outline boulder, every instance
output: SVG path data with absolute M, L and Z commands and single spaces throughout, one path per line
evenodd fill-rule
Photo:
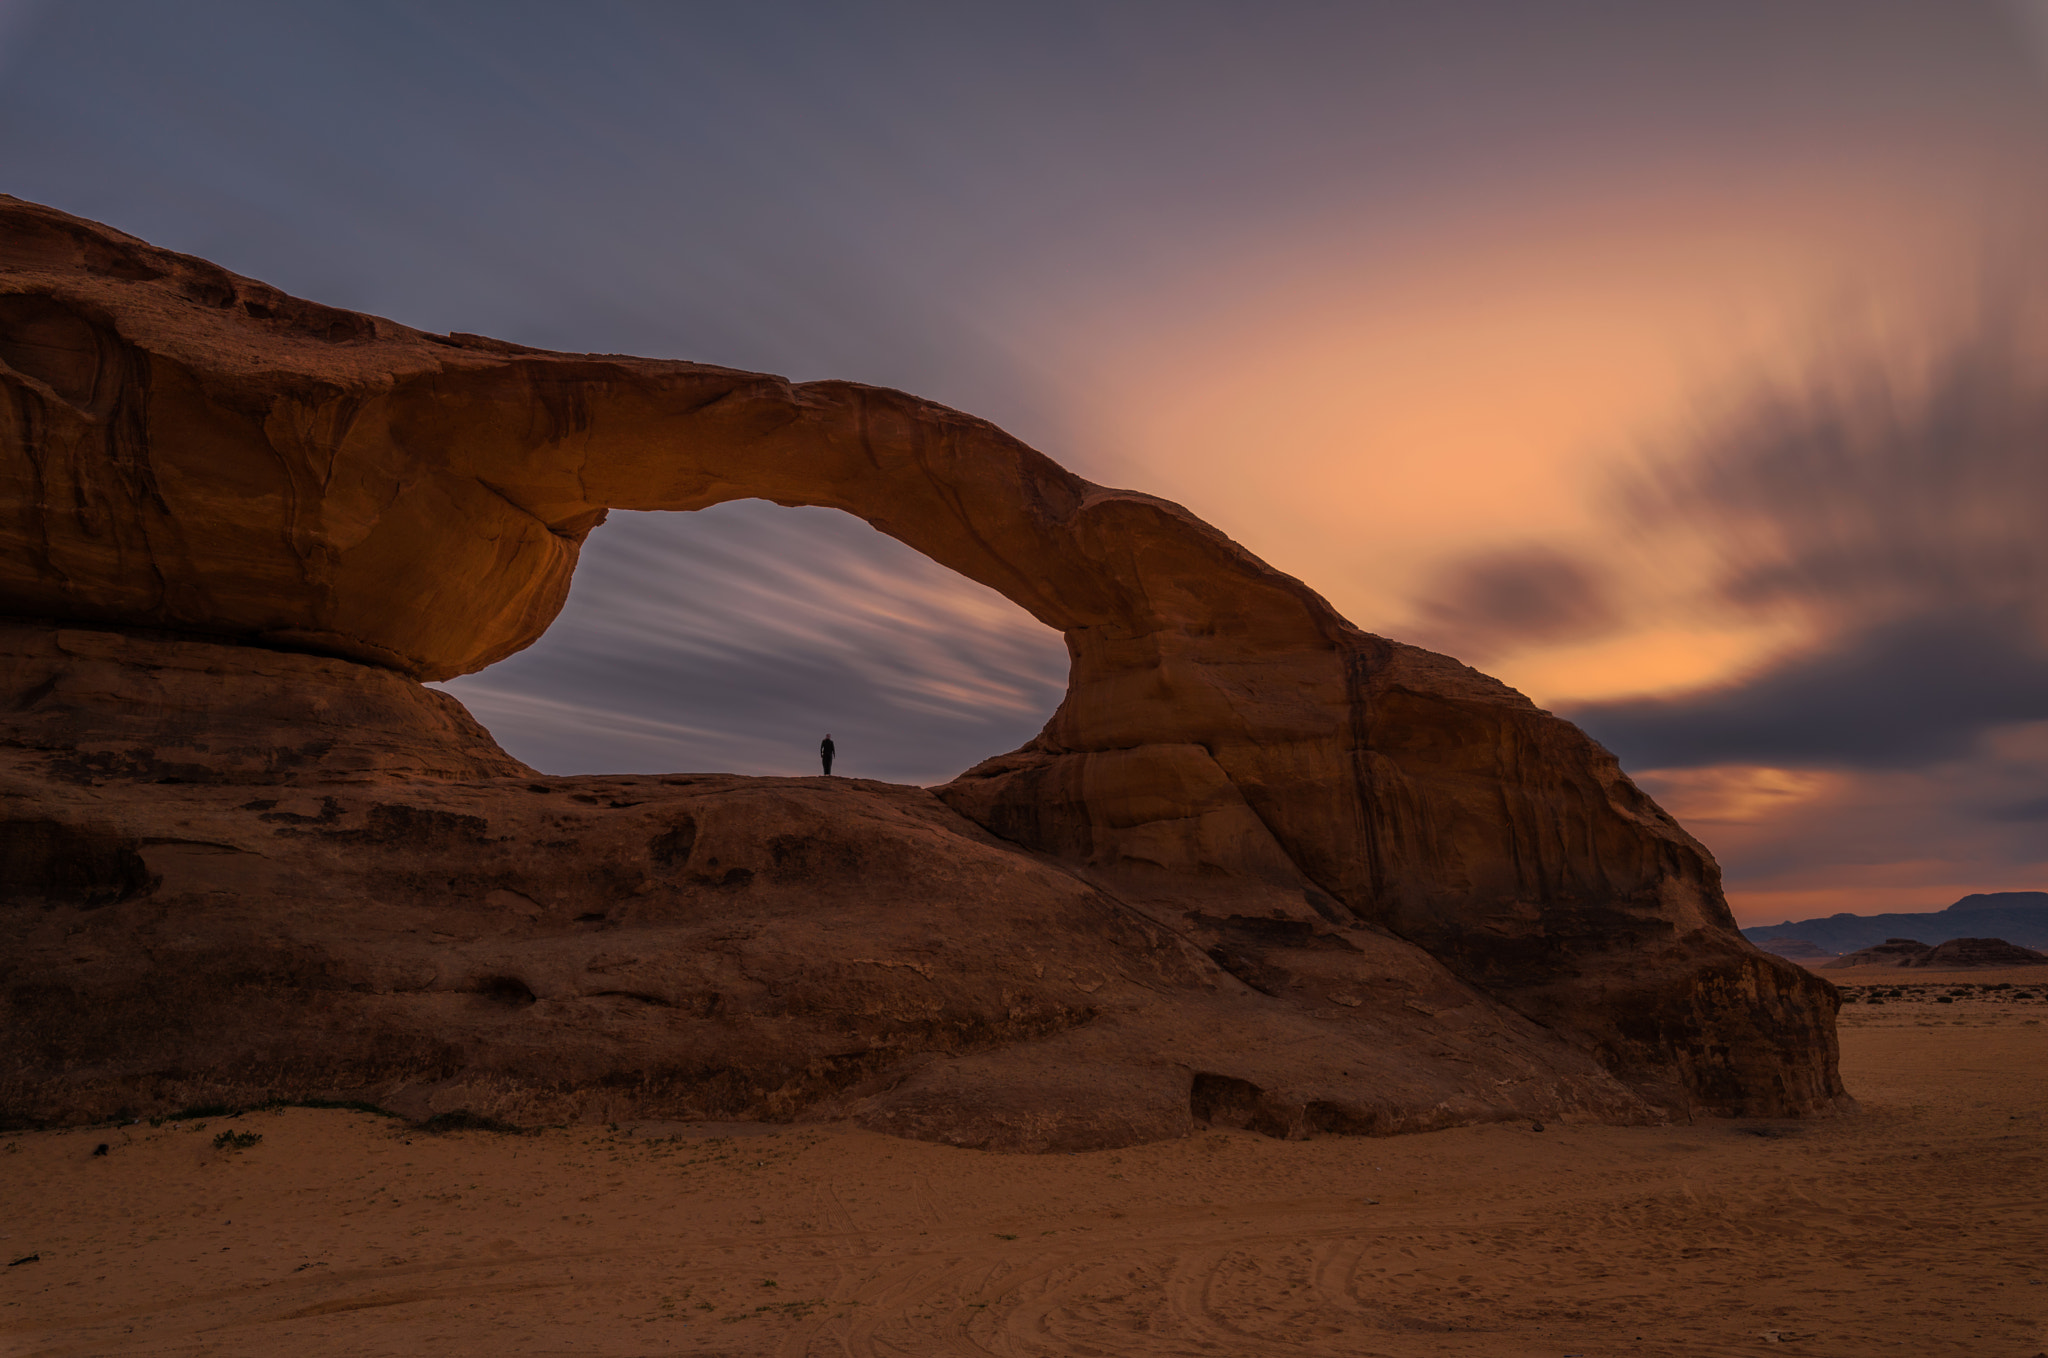
M 111 969 L 96 981 L 53 951 L 13 949 L 9 985 L 68 991 L 103 1036 L 91 1050 L 13 1040 L 16 1116 L 82 1116 L 163 1077 L 188 1093 L 228 1081 L 249 1098 L 319 1068 L 336 1088 L 415 1079 L 497 1081 L 553 1111 L 625 1102 L 723 1110 L 789 1117 L 901 1093 L 876 1125 L 969 1140 L 1064 1107 L 1071 1130 L 1017 1133 L 1017 1146 L 1164 1135 L 1203 1107 L 1270 1126 L 1392 1129 L 1522 1113 L 1517 1079 L 1602 1117 L 1809 1114 L 1837 1103 L 1832 988 L 1738 937 L 1711 857 L 1581 732 L 1457 661 L 1368 633 L 1177 505 L 1080 479 L 988 423 L 896 391 L 628 357 L 552 353 L 330 309 L 47 208 L 0 198 L 0 614 L 9 615 L 8 812 L 29 855 L 81 834 L 146 870 L 98 905 L 56 893 L 42 909 L 102 911 Z M 655 794 L 662 781 L 610 780 L 579 793 L 520 769 L 427 680 L 474 671 L 531 643 L 561 608 L 580 544 L 612 508 L 687 511 L 746 496 L 842 509 L 1013 600 L 1067 637 L 1069 692 L 1040 736 L 932 791 L 738 780 Z M 762 1001 L 761 1026 L 656 1056 L 560 1001 L 584 991 L 535 989 L 526 963 L 438 962 L 427 919 L 438 909 L 476 910 L 573 970 L 575 928 L 642 920 L 633 956 L 681 957 L 719 937 L 764 940 L 738 969 L 805 1018 Z M 380 1016 L 294 1027 L 284 997 L 198 1035 L 126 1047 L 112 1018 L 167 962 L 139 941 L 172 900 L 219 911 L 217 977 L 262 975 L 268 993 Z M 845 925 L 836 953 L 798 927 L 761 863 L 803 852 L 809 895 L 946 919 L 948 891 L 976 900 L 987 931 L 913 946 Z M 718 868 L 659 874 L 654 820 L 552 812 L 569 805 L 695 818 L 700 798 L 759 808 Z M 1049 928 L 1072 970 L 1175 999 L 1056 1002 L 1020 986 L 1008 953 Z M 952 886 L 909 891 L 861 866 L 860 838 L 953 862 Z M 1316 1025 L 1366 1024 L 1406 1076 L 1289 1027 L 1312 993 Z M 687 1028 L 702 997 L 647 1007 L 659 1027 Z M 825 955 L 842 958 L 846 986 L 797 980 Z M 1211 1027 L 1256 1056 L 1222 1069 Z M 550 914 L 559 888 L 596 920 Z M 186 843 L 178 871 L 152 863 L 168 841 Z M 21 940 L 49 926 L 33 911 L 11 917 Z M 1367 1069 L 1381 1102 L 1342 1094 Z M 1127 1090 L 1085 1109 L 1076 1088 Z M 1203 1008 L 1212 989 L 1248 1011 Z M 1524 1074 L 1494 1075 L 1493 1048 Z

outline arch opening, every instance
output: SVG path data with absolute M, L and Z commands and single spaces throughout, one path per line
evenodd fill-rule
M 818 739 L 829 731 L 836 740 L 835 774 L 925 785 L 945 782 L 980 760 L 1022 746 L 1042 729 L 1067 692 L 1069 661 L 1063 637 L 1006 598 L 841 511 L 747 498 L 692 511 L 617 511 L 585 541 L 564 611 L 534 645 L 477 673 L 443 683 L 514 756 L 548 774 L 722 772 L 785 776 L 816 774 Z

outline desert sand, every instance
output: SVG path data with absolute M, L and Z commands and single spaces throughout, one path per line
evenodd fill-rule
M 1667 1127 L 1489 1125 L 1398 1137 L 1281 1140 L 1225 1129 L 1119 1151 L 1024 1157 L 958 1149 L 837 1126 L 576 1126 L 517 1136 L 476 1130 L 434 1135 L 368 1112 L 295 1109 L 0 1137 L 0 1249 L 29 1262 L 0 1269 L 0 1350 L 12 1355 L 192 1354 L 905 1355 L 1710 1355 L 1739 1353 L 2033 1355 L 2048 1347 L 2048 1237 L 2041 1119 L 2048 1114 L 2048 973 L 2025 969 L 1911 976 L 1927 997 L 1868 1005 L 1863 990 L 1895 986 L 1898 975 L 1851 976 L 1841 1019 L 1842 1071 L 1858 1111 L 1799 1121 L 1710 1119 Z M 261 1137 L 245 1150 L 215 1146 L 222 1132 Z

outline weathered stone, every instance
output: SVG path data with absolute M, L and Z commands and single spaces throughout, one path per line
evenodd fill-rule
M 1442 1058 L 1411 1047 L 1421 1008 L 1388 1005 L 1336 948 L 1286 946 L 1243 920 L 1304 927 L 1426 970 L 1546 1052 L 1526 1067 L 1599 1116 L 1814 1112 L 1836 1100 L 1832 988 L 1737 936 L 1711 858 L 1578 730 L 1458 662 L 1356 630 L 1318 597 L 1169 502 L 1089 484 L 984 422 L 900 393 L 835 382 L 804 384 L 697 364 L 548 353 L 331 310 L 61 213 L 0 199 L 0 611 L 53 624 L 9 642 L 23 700 L 1 731 L 27 753 L 13 793 L 46 820 L 150 838 L 136 817 L 226 794 L 197 789 L 135 801 L 135 779 L 381 786 L 380 803 L 501 824 L 524 776 L 453 705 L 410 682 L 473 671 L 530 643 L 561 607 L 580 543 L 610 508 L 690 510 L 745 496 L 842 509 L 1012 599 L 1066 636 L 1073 662 L 1067 697 L 1038 739 L 919 799 L 917 817 L 950 816 L 941 854 L 978 844 L 976 896 L 1010 928 L 1042 909 L 1034 894 L 1005 895 L 1026 869 L 1100 904 L 1062 914 L 1078 956 L 1122 957 L 1136 943 L 1105 921 L 1142 918 L 1173 957 L 1194 951 L 1187 986 L 1237 986 L 1235 1004 L 1299 1006 L 1289 988 L 1330 988 L 1329 1016 L 1369 1015 L 1410 1066 L 1372 1069 L 1391 1103 L 1346 1103 L 1334 1075 L 1366 1064 L 1290 1035 L 1226 1071 L 1200 1005 L 1090 1021 L 1054 1035 L 1009 1030 L 949 1066 L 892 1067 L 865 1036 L 837 1056 L 907 1092 L 876 1125 L 968 1137 L 936 1110 L 980 1100 L 992 1145 L 1167 1134 L 1201 1075 L 1273 1124 L 1392 1128 L 1499 1115 L 1512 1106 L 1464 1064 L 1508 1027 L 1444 1037 Z M 441 822 L 359 805 L 318 872 L 290 853 L 283 871 L 367 891 L 381 845 L 405 843 L 420 881 L 478 849 Z M 748 1109 L 825 1108 L 859 1081 L 788 1073 L 774 1103 L 761 1072 L 811 1070 L 820 1057 L 781 1025 L 724 1048 Z M 415 1012 L 386 1044 L 512 1083 L 540 1078 L 542 1048 Z M 1129 1109 L 1026 1133 L 1029 1107 L 1068 1099 L 1078 1061 L 1128 1073 Z M 824 823 L 842 813 L 878 835 L 866 805 L 828 799 L 800 834 L 763 818 L 760 835 L 847 844 Z M 945 1004 L 979 1014 L 1011 985 L 990 965 Z M 753 885 L 690 881 L 742 927 Z M 681 1062 L 662 1099 L 715 1084 L 706 1056 Z M 813 876 L 863 900 L 890 889 L 824 865 Z M 608 891 L 580 828 L 557 854 Z M 555 1083 L 616 1088 L 617 1072 L 592 1058 Z M 233 892 L 246 930 L 280 908 Z M 1586 1085 L 1569 1055 L 1591 1053 L 1608 1072 Z M 855 992 L 823 987 L 816 1012 L 836 1014 Z M 1249 1044 L 1261 1024 L 1234 1015 L 1220 1031 Z M 425 896 L 383 893 L 381 909 L 426 909 Z M 203 645 L 214 669 L 178 668 Z

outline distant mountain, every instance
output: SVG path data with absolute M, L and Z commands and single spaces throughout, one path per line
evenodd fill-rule
M 1826 965 L 1828 969 L 1867 966 L 1909 967 L 1917 964 L 1936 950 L 1931 946 L 1912 939 L 1889 939 L 1885 943 L 1851 952 Z
M 2048 892 L 2030 891 L 2011 891 L 2012 892 L 1977 893 L 1965 896 L 1947 908 L 1944 914 L 1963 911 L 2048 908 Z
M 2048 949 L 2048 892 L 2016 891 L 1972 894 L 1939 911 L 1866 915 L 1844 914 L 1744 929 L 1743 935 L 1760 946 L 1774 938 L 1798 939 L 1830 952 L 1846 953 L 1884 943 L 1889 938 L 1912 938 L 1933 945 L 1958 937 L 1998 938 L 2025 947 Z
M 1822 961 L 1835 957 L 1835 953 L 1806 940 L 1783 938 L 1773 938 L 1760 944 L 1764 950 L 1793 961 Z
M 1824 969 L 1847 969 L 1872 966 L 1905 967 L 1943 970 L 2022 965 L 2048 965 L 2048 954 L 1996 939 L 1956 938 L 1934 947 L 1914 940 L 1894 939 L 1874 947 L 1862 949 L 1824 964 Z M 1798 955 L 1783 952 L 1783 945 L 1766 945 L 1767 949 L 1799 961 Z

